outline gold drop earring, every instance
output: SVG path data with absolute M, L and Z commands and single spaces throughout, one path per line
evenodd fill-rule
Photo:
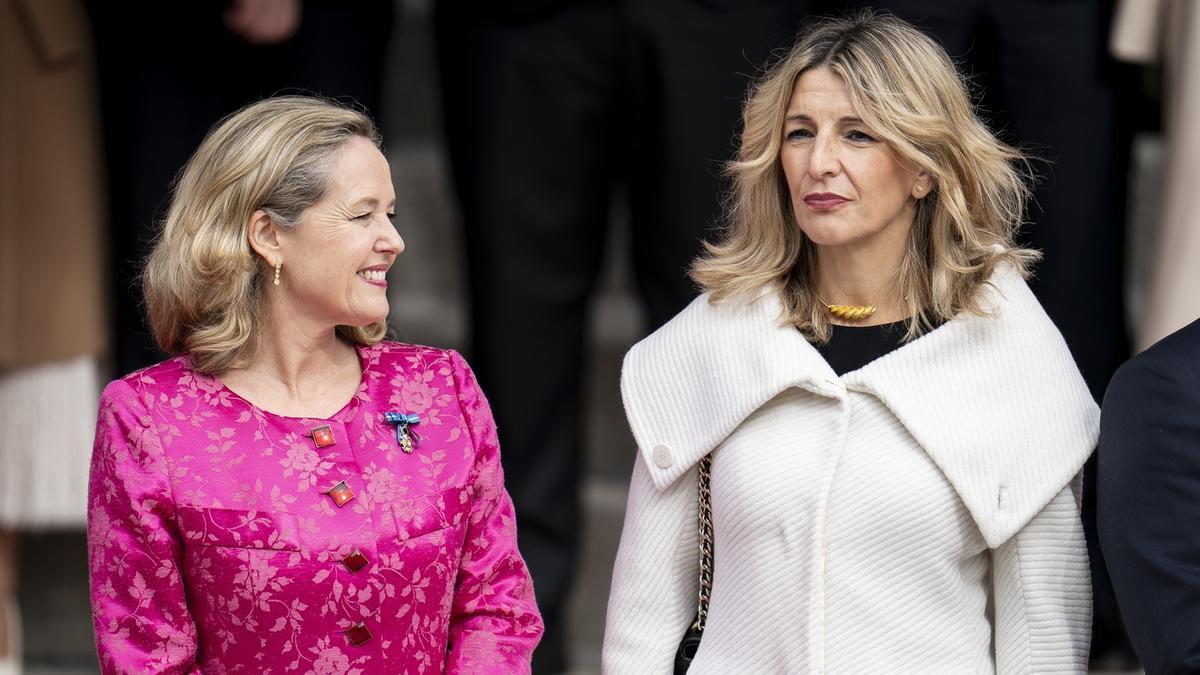
M 282 264 L 281 262 L 277 262 L 274 266 L 274 270 L 273 285 L 278 286 L 280 285 L 280 276 Z

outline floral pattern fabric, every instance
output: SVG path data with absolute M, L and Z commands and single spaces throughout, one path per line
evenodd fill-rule
M 256 408 L 211 377 L 194 372 L 182 356 L 111 382 L 102 395 L 90 480 L 88 541 L 94 628 L 103 673 L 247 673 L 315 675 L 526 672 L 542 628 L 528 572 L 517 550 L 514 511 L 504 487 L 492 412 L 467 365 L 456 352 L 391 343 L 359 349 L 364 379 L 353 400 L 327 420 L 278 416 Z M 417 413 L 420 442 L 411 454 L 403 452 L 384 412 Z M 343 481 L 354 497 L 339 507 L 327 492 Z M 335 443 L 317 448 L 311 429 L 330 426 Z

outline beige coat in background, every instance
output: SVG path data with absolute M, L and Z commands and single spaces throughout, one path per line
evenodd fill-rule
M 0 372 L 87 355 L 99 355 L 105 347 L 103 275 L 104 241 L 100 160 L 91 47 L 82 3 L 71 0 L 0 0 Z
M 1137 352 L 1200 317 L 1200 125 L 1196 125 L 1200 117 L 1200 4 L 1193 0 L 1121 0 L 1117 8 L 1111 44 L 1112 52 L 1117 59 L 1140 63 L 1165 60 L 1165 104 L 1166 160 L 1160 219 L 1151 265 L 1146 311 L 1133 333 Z

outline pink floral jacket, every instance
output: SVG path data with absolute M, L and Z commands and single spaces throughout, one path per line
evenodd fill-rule
M 333 674 L 470 672 L 526 673 L 542 628 L 527 570 L 516 546 L 514 511 L 504 487 L 491 411 L 468 366 L 456 352 L 390 343 L 359 349 L 364 379 L 355 397 L 329 420 L 282 417 L 258 409 L 211 377 L 195 373 L 182 356 L 112 382 L 103 393 L 93 456 L 89 503 L 89 556 L 95 636 L 104 673 L 266 673 Z M 385 411 L 419 415 L 416 445 L 407 453 Z

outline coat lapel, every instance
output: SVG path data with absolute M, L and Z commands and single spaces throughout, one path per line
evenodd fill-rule
M 1022 279 L 1008 267 L 1001 267 L 985 290 L 991 317 L 963 315 L 841 379 L 846 388 L 875 395 L 896 415 L 952 483 L 991 547 L 1006 541 L 1045 506 L 1078 472 L 1096 444 L 1099 412 L 1062 338 Z M 728 436 L 751 413 L 790 386 L 831 397 L 845 396 L 837 377 L 816 350 L 793 327 L 779 325 L 780 303 L 770 292 L 749 303 L 713 305 L 702 295 L 672 321 L 634 347 L 624 360 L 622 388 L 629 423 L 654 483 L 663 490 Z M 654 452 L 659 445 L 666 445 L 668 462 Z
M 721 442 L 756 409 L 789 387 L 800 387 L 829 396 L 837 376 L 793 326 L 779 326 L 780 303 L 774 294 L 764 294 L 752 303 L 710 305 L 707 294 L 695 299 L 685 310 L 653 334 L 634 346 L 625 358 L 622 373 L 622 393 L 631 429 L 657 487 L 664 489 Z M 672 461 L 665 467 L 653 457 L 654 447 L 667 446 Z
M 1018 531 L 1079 473 L 1098 440 L 1099 411 L 1063 339 L 1023 280 L 1007 266 L 998 269 L 984 293 L 992 317 L 964 315 L 844 378 L 848 387 L 874 394 L 896 415 L 947 477 L 974 518 L 989 546 L 998 546 Z

